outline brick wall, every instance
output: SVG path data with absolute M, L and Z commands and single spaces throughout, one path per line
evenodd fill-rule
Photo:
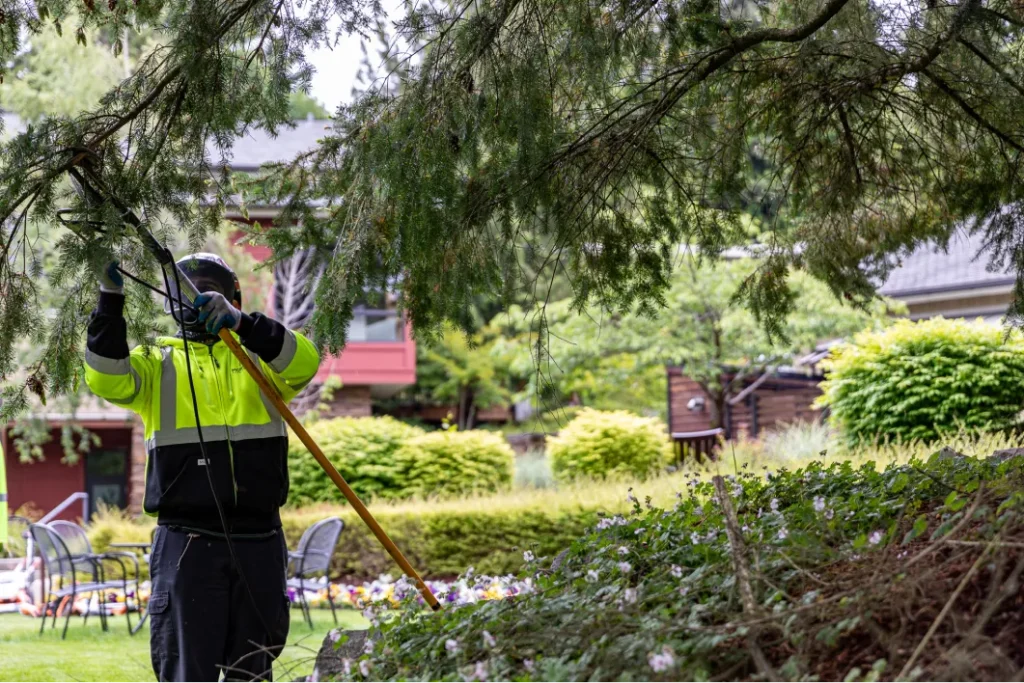
M 130 456 L 130 467 L 127 497 L 128 509 L 131 514 L 138 515 L 143 513 L 143 501 L 145 482 L 146 452 L 144 438 L 144 428 L 140 419 L 136 417 L 133 423 Z
M 329 407 L 320 413 L 322 418 L 333 417 L 368 417 L 372 415 L 370 386 L 346 386 L 334 391 L 332 401 L 324 402 Z

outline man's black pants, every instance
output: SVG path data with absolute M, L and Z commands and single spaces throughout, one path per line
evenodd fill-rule
M 281 530 L 269 538 L 232 540 L 242 576 L 233 566 L 227 542 L 222 538 L 191 533 L 178 527 L 159 526 L 155 534 L 150 559 L 152 590 L 149 606 L 151 625 L 151 654 L 154 670 L 159 681 L 217 681 L 223 671 L 226 680 L 272 680 L 272 661 L 285 645 L 290 621 L 286 584 L 287 550 Z

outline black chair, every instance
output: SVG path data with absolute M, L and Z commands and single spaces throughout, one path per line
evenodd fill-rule
M 139 586 L 140 572 L 138 560 L 135 554 L 128 552 L 108 551 L 100 554 L 94 553 L 85 528 L 71 522 L 57 520 L 47 524 L 63 541 L 70 554 L 72 565 L 75 571 L 91 574 L 94 583 L 102 585 L 107 589 L 121 589 L 126 600 L 125 611 L 128 629 L 131 634 L 137 633 L 137 628 L 133 630 L 130 620 L 130 613 L 127 602 L 128 585 Z M 121 568 L 121 581 L 106 581 L 103 561 L 116 561 Z M 130 560 L 134 567 L 134 579 L 129 579 L 124 559 Z M 88 619 L 87 613 L 84 620 Z
M 51 628 L 55 627 L 59 609 L 62 604 L 66 604 L 66 619 L 61 639 L 65 639 L 75 599 L 80 596 L 101 594 L 111 587 L 101 582 L 82 582 L 78 580 L 74 559 L 62 537 L 45 524 L 31 524 L 30 529 L 31 537 L 43 561 L 43 575 L 41 583 L 43 596 L 43 608 L 40 635 L 44 632 L 46 621 L 46 609 L 52 607 L 53 619 Z M 105 610 L 100 608 L 100 619 L 105 631 L 107 627 Z M 59 583 L 59 587 L 54 588 L 55 580 Z
M 344 527 L 343 521 L 335 516 L 315 523 L 305 530 L 299 542 L 297 550 L 288 553 L 288 586 L 299 590 L 300 602 L 305 620 L 312 630 L 313 624 L 309 607 L 305 597 L 305 581 L 322 574 L 327 580 L 327 595 L 335 623 L 337 623 L 336 611 L 330 589 L 329 574 L 330 564 L 340 534 Z

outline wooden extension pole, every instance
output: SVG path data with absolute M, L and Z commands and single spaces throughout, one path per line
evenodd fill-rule
M 439 610 L 441 605 L 430 589 L 338 471 L 328 459 L 313 438 L 284 402 L 279 393 L 227 329 L 222 329 L 218 335 L 243 365 L 284 419 L 366 524 L 405 574 L 414 580 L 421 594 L 432 609 Z

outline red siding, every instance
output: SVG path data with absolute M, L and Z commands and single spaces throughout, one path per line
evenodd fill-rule
M 29 503 L 41 513 L 49 512 L 72 494 L 85 490 L 85 464 L 88 454 L 84 454 L 72 465 L 61 462 L 64 455 L 60 440 L 60 428 L 51 430 L 51 440 L 43 446 L 44 459 L 25 463 L 21 462 L 8 429 L 4 447 L 9 499 L 9 512 L 13 514 L 20 506 Z M 131 448 L 131 427 L 112 428 L 89 428 L 101 438 L 103 448 Z M 76 503 L 63 512 L 58 518 L 77 522 L 82 514 L 82 506 Z

